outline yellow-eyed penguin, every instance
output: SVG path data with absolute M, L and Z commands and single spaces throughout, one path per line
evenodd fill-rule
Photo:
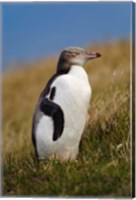
M 81 138 L 86 122 L 88 113 L 88 109 L 91 96 L 91 88 L 89 83 L 87 74 L 83 67 L 83 66 L 88 60 L 96 58 L 101 56 L 99 53 L 95 52 L 90 53 L 81 48 L 77 47 L 71 47 L 63 50 L 60 56 L 58 63 L 56 72 L 51 78 L 48 82 L 45 88 L 42 92 L 37 103 L 34 114 L 33 118 L 32 135 L 32 140 L 34 145 L 35 151 L 37 158 L 41 159 L 48 158 L 54 158 L 64 160 L 70 160 L 75 159 L 78 153 L 79 149 L 79 145 Z

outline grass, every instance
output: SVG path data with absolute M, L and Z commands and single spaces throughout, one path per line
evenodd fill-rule
M 76 161 L 61 162 L 56 160 L 48 160 L 37 162 L 34 156 L 34 152 L 31 140 L 31 124 L 34 107 L 40 92 L 47 82 L 49 77 L 55 72 L 56 58 L 40 61 L 36 63 L 32 63 L 31 66 L 19 69 L 12 72 L 5 72 L 3 79 L 3 167 L 3 195 L 10 196 L 55 196 L 76 197 L 80 196 L 99 197 L 131 197 L 130 155 L 130 77 L 130 47 L 128 41 L 116 41 L 118 42 L 96 45 L 90 49 L 96 50 L 102 54 L 101 58 L 88 63 L 85 67 L 87 71 L 93 91 L 91 102 L 91 107 L 89 111 L 90 117 L 88 125 L 84 132 L 80 147 L 80 151 Z

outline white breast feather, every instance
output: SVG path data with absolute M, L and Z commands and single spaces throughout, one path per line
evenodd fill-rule
M 52 141 L 53 127 L 52 119 L 50 117 L 44 116 L 41 119 L 37 127 L 37 132 L 36 136 L 38 151 L 41 156 L 52 155 L 56 154 L 57 157 L 62 157 L 64 160 L 69 158 L 74 159 L 78 152 L 78 148 L 85 125 L 87 117 L 87 113 L 89 105 L 91 94 L 91 89 L 86 72 L 82 67 L 77 66 L 73 66 L 69 73 L 65 75 L 62 75 L 55 80 L 50 87 L 56 87 L 56 92 L 55 97 L 53 101 L 60 106 L 64 113 L 64 120 L 65 118 L 64 129 L 62 135 L 56 142 Z

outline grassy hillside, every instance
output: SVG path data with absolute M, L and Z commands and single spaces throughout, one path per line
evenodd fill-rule
M 39 94 L 47 82 L 50 76 L 54 73 L 57 60 L 53 58 L 35 63 L 28 67 L 11 72 L 7 72 L 3 78 L 3 195 L 22 196 L 20 195 L 35 196 L 81 196 L 106 197 L 127 197 L 131 195 L 130 172 L 130 137 L 129 133 L 130 129 L 129 114 L 130 110 L 129 106 L 130 96 L 130 46 L 128 41 L 119 41 L 118 42 L 96 45 L 92 46 L 90 50 L 100 52 L 103 57 L 90 62 L 85 66 L 93 91 L 91 102 L 90 117 L 88 125 L 84 132 L 80 148 L 80 152 L 76 162 L 66 162 L 62 163 L 56 160 L 44 161 L 37 163 L 35 159 L 31 138 L 31 127 L 33 111 Z

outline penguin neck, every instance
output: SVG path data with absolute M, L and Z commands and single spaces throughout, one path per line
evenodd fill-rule
M 59 75 L 64 74 L 70 73 L 69 72 L 71 68 L 71 63 L 66 60 L 67 61 L 65 61 L 61 59 L 59 59 L 57 67 L 57 71 L 55 72 Z
M 87 74 L 83 67 L 84 66 L 74 64 L 72 65 L 69 63 L 65 63 L 65 66 L 63 62 L 63 65 L 59 65 L 60 64 L 60 62 L 57 67 L 57 71 L 56 74 L 59 75 L 67 74 L 80 78 L 85 78 L 83 77 L 87 76 Z
M 83 67 L 79 65 L 72 65 L 70 70 L 69 73 L 71 75 L 82 79 L 83 77 L 83 80 L 86 75 L 87 77 L 87 74 Z

